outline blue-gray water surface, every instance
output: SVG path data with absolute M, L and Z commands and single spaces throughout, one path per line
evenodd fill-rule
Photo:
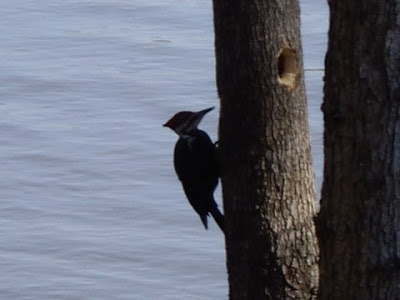
M 70 0 L 38 1 L 14 0 L 0 4 L 0 155 L 1 165 L 0 188 L 0 299 L 226 299 L 228 294 L 223 235 L 211 220 L 208 232 L 204 230 L 199 219 L 186 201 L 172 166 L 172 153 L 176 137 L 174 133 L 160 126 L 178 110 L 195 110 L 218 105 L 215 83 L 212 13 L 210 1 L 192 0 L 134 0 Z M 326 4 L 318 0 L 302 0 L 302 27 L 310 121 L 313 143 L 313 156 L 318 187 L 321 183 L 322 161 L 322 120 L 319 108 L 322 97 L 322 73 L 328 14 Z M 216 140 L 218 109 L 204 119 L 202 126 Z M 221 203 L 219 192 L 216 199 Z

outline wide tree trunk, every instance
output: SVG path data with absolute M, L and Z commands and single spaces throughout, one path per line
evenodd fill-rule
M 329 0 L 331 15 L 328 50 L 326 61 L 325 92 L 323 107 L 325 123 L 325 160 L 324 179 L 318 230 L 321 253 L 320 269 L 321 273 L 319 295 L 321 299 L 400 299 L 400 0 L 358 0 L 354 1 L 340 0 Z
M 213 0 L 217 73 L 217 83 L 221 104 L 219 141 L 224 205 L 226 216 L 226 244 L 230 294 L 230 299 L 309 299 L 315 296 L 318 279 L 318 250 L 313 221 L 315 210 L 314 178 L 310 153 L 310 141 L 307 116 L 299 22 L 299 5 L 297 0 Z

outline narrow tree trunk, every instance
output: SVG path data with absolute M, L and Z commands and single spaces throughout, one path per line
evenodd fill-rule
M 221 103 L 219 148 L 221 161 L 224 208 L 226 215 L 226 242 L 230 295 L 230 299 L 310 299 L 315 295 L 318 278 L 317 261 L 318 251 L 313 222 L 315 200 L 314 177 L 311 163 L 309 129 L 308 129 L 299 23 L 299 6 L 296 0 L 214 0 L 214 19 L 216 40 L 217 84 Z
M 323 107 L 325 122 L 325 162 L 324 179 L 318 230 L 321 255 L 320 299 L 399 299 L 400 293 L 400 67 L 400 0 L 370 0 L 364 1 L 330 0 L 331 18 L 328 51 L 326 59 L 325 96 Z

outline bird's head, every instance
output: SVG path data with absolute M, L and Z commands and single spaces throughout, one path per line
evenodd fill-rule
M 180 137 L 184 137 L 190 135 L 190 132 L 196 129 L 198 125 L 201 121 L 204 116 L 209 112 L 215 108 L 211 107 L 197 112 L 183 111 L 177 113 L 169 120 L 162 126 L 168 127 L 177 133 Z

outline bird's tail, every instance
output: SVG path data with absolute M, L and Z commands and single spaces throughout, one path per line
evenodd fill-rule
M 208 229 L 208 225 L 207 214 L 203 214 L 205 215 L 200 215 L 200 218 L 206 230 Z
M 224 216 L 218 208 L 216 204 L 210 211 L 211 214 L 214 219 L 219 227 L 220 227 L 221 231 L 224 232 L 225 225 Z

